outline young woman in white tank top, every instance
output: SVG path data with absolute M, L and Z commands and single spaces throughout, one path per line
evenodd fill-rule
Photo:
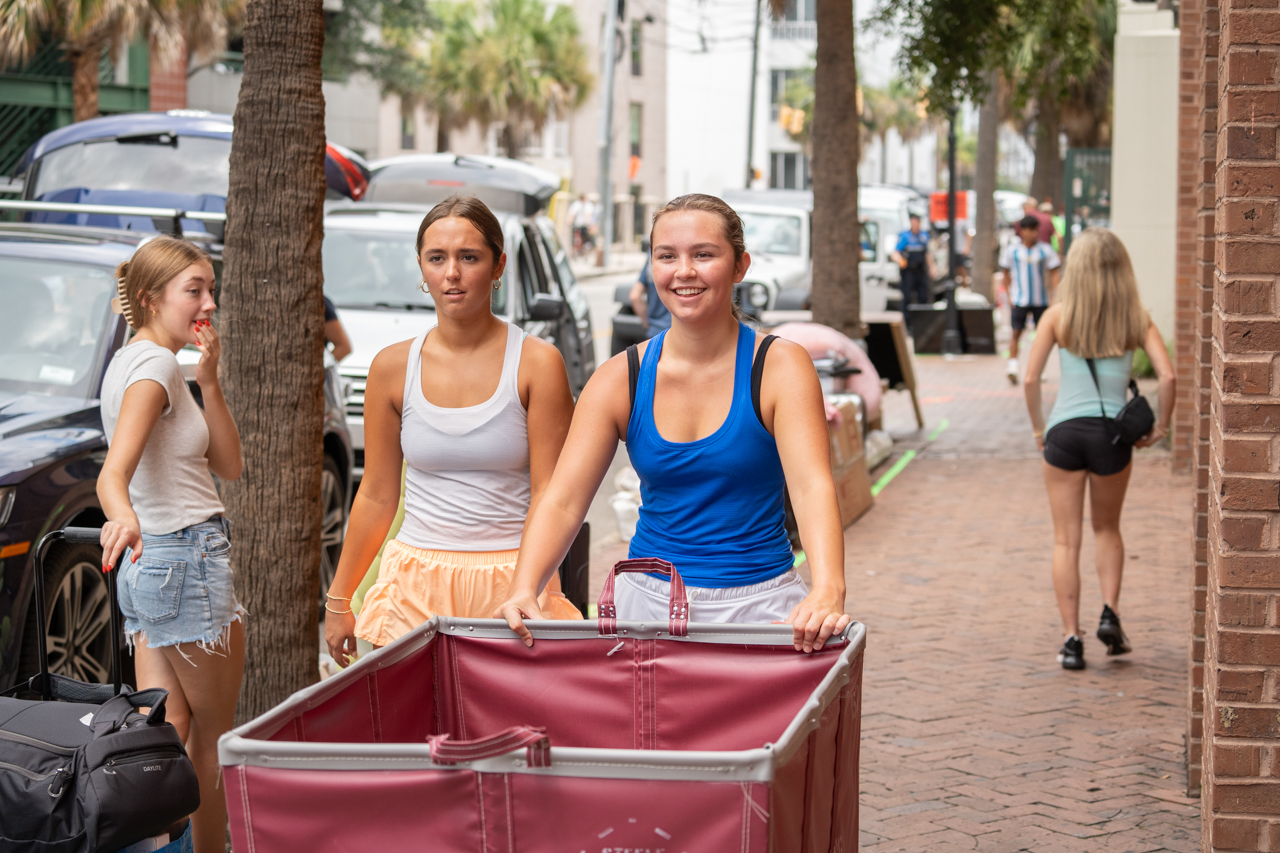
M 526 518 L 550 479 L 568 430 L 574 406 L 562 357 L 555 348 L 492 315 L 491 297 L 505 266 L 502 229 L 484 203 L 464 196 L 439 203 L 424 219 L 417 238 L 418 262 L 436 307 L 437 325 L 414 339 L 384 348 L 372 362 L 365 394 L 365 473 L 352 510 L 340 563 L 328 593 L 325 631 L 332 658 L 344 665 L 355 650 L 357 636 L 380 648 L 435 615 L 488 617 L 504 599 L 511 580 Z M 402 462 L 406 462 L 404 523 L 383 553 L 376 584 L 366 593 L 358 621 L 349 602 L 392 525 L 399 500 Z M 551 618 L 582 618 L 553 582 L 546 590 L 544 612 Z

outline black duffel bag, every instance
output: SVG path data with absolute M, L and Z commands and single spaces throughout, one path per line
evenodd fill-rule
M 157 688 L 138 692 L 120 683 L 118 623 L 115 611 L 115 571 L 109 573 L 112 608 L 112 685 L 91 684 L 48 673 L 44 626 L 43 557 L 52 541 L 98 542 L 98 529 L 70 528 L 48 534 L 37 547 L 35 559 L 37 632 L 41 671 L 25 685 L 41 699 L 0 698 L 0 853 L 35 850 L 44 853 L 111 853 L 161 833 L 199 806 L 198 778 L 175 728 L 164 720 L 167 691 Z

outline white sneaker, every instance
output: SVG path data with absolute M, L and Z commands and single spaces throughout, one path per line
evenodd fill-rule
M 1011 384 L 1017 385 L 1018 363 L 1018 359 L 1010 358 L 1007 364 L 1007 376 Z

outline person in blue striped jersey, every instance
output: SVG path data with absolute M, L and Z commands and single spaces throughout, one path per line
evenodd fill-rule
M 1007 370 L 1007 375 L 1011 384 L 1017 385 L 1019 340 L 1029 317 L 1034 328 L 1049 305 L 1051 292 L 1056 289 L 1061 262 L 1057 253 L 1048 243 L 1039 240 L 1038 234 L 1040 223 L 1037 217 L 1028 214 L 1018 223 L 1020 241 L 1010 243 L 1003 251 L 999 264 L 1004 276 L 1011 309 L 1012 332 Z

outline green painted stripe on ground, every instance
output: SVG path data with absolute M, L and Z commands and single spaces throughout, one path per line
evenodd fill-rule
M 894 464 L 871 488 L 872 495 L 876 496 L 916 457 L 917 453 L 915 450 L 908 450 Z
M 933 432 L 931 432 L 927 438 L 927 441 L 931 442 L 937 439 L 940 434 L 949 426 L 949 419 L 944 417 L 940 422 Z
M 807 557 L 804 551 L 802 550 L 795 554 L 793 565 L 793 568 L 797 568 L 803 565 L 807 561 Z

